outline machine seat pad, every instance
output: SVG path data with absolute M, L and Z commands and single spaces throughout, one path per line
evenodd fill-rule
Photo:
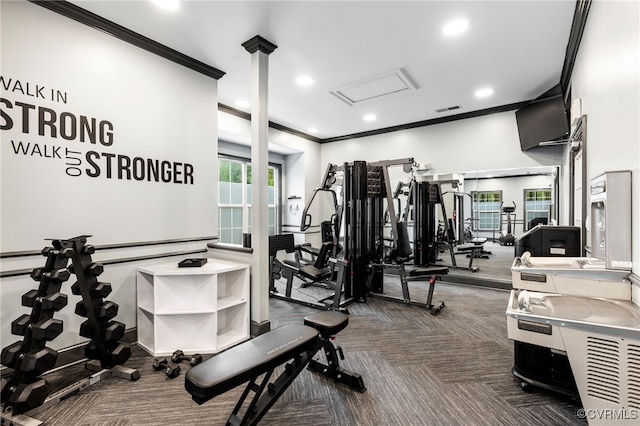
M 334 335 L 347 327 L 349 315 L 338 311 L 323 311 L 304 317 L 304 325 L 315 328 L 322 336 L 326 337 Z
M 287 259 L 284 259 L 282 262 L 287 265 L 293 268 L 294 269 L 298 269 L 298 264 L 296 261 Z
M 430 266 L 428 267 L 424 267 L 416 268 L 412 269 L 409 273 L 410 276 L 423 276 L 442 275 L 446 274 L 450 271 L 447 266 Z
M 190 368 L 185 375 L 185 388 L 192 395 L 192 399 L 200 405 L 214 397 L 224 393 L 270 370 L 307 351 L 314 351 L 320 337 L 316 329 L 299 324 L 287 324 L 247 341 L 219 354 L 208 360 Z
M 320 251 L 320 249 L 316 248 L 306 244 L 302 244 L 304 245 L 297 245 L 296 248 L 302 251 L 306 252 L 315 256 L 319 255 Z
M 457 252 L 465 252 L 463 253 L 472 252 L 480 249 L 482 248 L 478 245 L 474 244 L 461 244 L 456 247 Z
M 313 265 L 306 265 L 299 268 L 299 273 L 304 276 L 314 281 L 318 281 L 322 280 L 331 276 L 331 270 L 327 268 L 323 268 L 321 269 L 317 268 Z
M 472 244 L 479 245 L 486 243 L 487 239 L 488 238 L 480 237 L 476 237 L 471 240 L 471 242 Z

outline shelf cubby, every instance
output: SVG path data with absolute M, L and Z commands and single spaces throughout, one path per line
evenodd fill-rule
M 177 262 L 140 267 L 137 272 L 137 316 L 138 344 L 145 350 L 155 356 L 168 356 L 178 349 L 188 353 L 216 353 L 249 338 L 249 265 L 209 258 L 207 263 L 200 267 L 179 268 Z

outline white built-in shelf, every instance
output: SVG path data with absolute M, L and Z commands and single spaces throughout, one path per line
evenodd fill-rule
M 201 353 L 215 353 L 248 339 L 249 335 L 249 265 L 214 259 L 208 259 L 207 263 L 200 267 L 179 268 L 177 262 L 139 267 L 137 271 L 137 321 L 138 343 L 143 349 L 155 356 L 167 356 L 179 349 L 188 354 Z

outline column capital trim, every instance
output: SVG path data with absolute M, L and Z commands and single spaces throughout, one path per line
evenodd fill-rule
M 258 51 L 268 54 L 272 53 L 278 46 L 272 43 L 258 35 L 241 44 L 248 52 L 252 54 Z

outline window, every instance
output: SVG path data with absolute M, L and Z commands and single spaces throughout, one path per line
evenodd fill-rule
M 219 172 L 218 187 L 218 218 L 219 242 L 224 243 L 241 245 L 243 232 L 251 233 L 251 202 L 252 196 L 251 189 L 251 165 L 249 160 L 220 157 L 218 163 Z M 270 236 L 277 232 L 278 220 L 278 186 L 279 168 L 270 164 L 268 168 L 268 232 Z
M 499 231 L 501 226 L 500 221 L 500 207 L 502 200 L 502 191 L 474 191 L 471 193 L 472 197 L 472 208 L 475 220 L 473 221 L 474 227 L 473 229 L 479 231 Z
M 525 189 L 524 194 L 525 204 L 524 208 L 526 229 L 532 228 L 530 227 L 531 221 L 537 218 L 541 218 L 543 223 L 549 223 L 550 208 L 552 201 L 552 191 L 549 189 Z

